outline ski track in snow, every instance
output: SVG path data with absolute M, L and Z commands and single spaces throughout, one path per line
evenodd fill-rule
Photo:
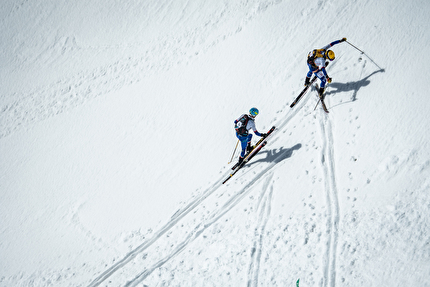
M 255 229 L 255 236 L 254 243 L 253 247 L 251 251 L 251 260 L 248 273 L 248 287 L 258 286 L 258 278 L 260 267 L 260 263 L 262 252 L 263 242 L 264 238 L 264 234 L 267 223 L 270 216 L 271 208 L 271 204 L 273 193 L 273 185 L 269 185 L 273 178 L 273 174 L 266 179 L 258 206 L 257 210 L 258 214 L 257 226 Z M 268 193 L 268 188 L 270 190 Z
M 223 216 L 229 211 L 237 205 L 252 189 L 255 183 L 259 182 L 260 179 L 270 174 L 269 172 L 279 161 L 275 161 L 258 174 L 243 188 L 237 193 L 228 200 L 222 207 L 216 210 L 209 215 L 207 220 L 198 224 L 188 236 L 169 254 L 150 267 L 147 267 L 143 272 L 139 274 L 132 280 L 128 282 L 125 286 L 136 286 L 149 276 L 154 270 L 160 267 L 182 251 L 192 242 L 200 236 L 204 231 L 215 223 Z M 218 181 L 217 185 L 221 185 L 220 181 Z
M 192 201 L 185 207 L 174 214 L 169 222 L 158 231 L 154 235 L 151 239 L 137 247 L 114 265 L 105 271 L 92 282 L 89 286 L 98 286 L 113 274 L 135 258 L 139 254 L 146 250 L 158 240 L 163 235 L 177 224 L 178 221 L 184 217 L 199 205 L 203 201 L 221 186 L 221 178 L 211 187 L 205 191 L 199 196 Z
M 139 274 L 133 279 L 127 282 L 126 286 L 137 286 L 155 270 L 163 265 L 186 248 L 191 243 L 201 235 L 207 228 L 211 226 L 221 217 L 238 204 L 251 189 L 251 187 L 261 179 L 269 175 L 269 171 L 278 163 L 289 156 L 294 147 L 277 154 L 273 157 L 268 166 L 260 172 L 252 177 L 250 181 L 236 194 L 231 198 L 219 209 L 213 212 L 209 217 L 206 222 L 201 222 L 190 231 L 188 236 L 172 251 L 166 256 L 151 266 L 146 267 L 144 271 Z M 112 266 L 103 272 L 88 285 L 90 287 L 95 287 L 101 284 L 115 273 L 126 266 L 130 262 L 139 254 L 151 247 L 158 240 L 178 223 L 184 217 L 199 206 L 205 199 L 224 186 L 222 183 L 226 177 L 230 174 L 230 170 L 223 175 L 210 187 L 190 202 L 183 208 L 177 211 L 166 224 L 155 233 L 152 238 L 137 247 Z M 282 130 L 306 102 L 307 96 L 305 95 L 302 104 L 291 110 L 289 109 L 283 121 L 277 127 L 270 137 L 274 139 L 269 141 L 265 148 L 272 142 L 276 142 L 282 135 L 275 136 L 278 131 L 282 134 Z M 266 206 L 266 217 L 261 220 L 260 230 L 264 230 L 270 211 L 270 200 L 266 199 L 263 205 Z M 258 279 L 258 270 L 254 269 L 250 275 L 252 276 L 251 283 Z M 254 266 L 259 266 L 258 255 L 251 264 Z M 252 165 L 244 171 L 245 174 L 253 170 Z M 240 176 L 245 177 L 239 173 L 233 180 L 237 179 Z M 265 183 L 266 189 L 270 179 Z M 270 199 L 273 191 L 271 187 Z
M 326 252 L 323 260 L 324 266 L 322 286 L 335 286 L 336 280 L 336 259 L 338 240 L 339 216 L 339 207 L 337 187 L 335 175 L 334 144 L 332 126 L 331 120 L 327 114 L 321 110 L 319 111 L 322 116 L 319 120 L 321 132 L 322 142 L 321 162 L 324 176 L 325 177 L 324 188 L 326 198 L 327 220 L 327 235 L 328 235 Z
M 250 191 L 252 186 L 260 179 L 265 176 L 267 172 L 275 166 L 280 161 L 273 161 L 268 167 L 258 174 L 239 192 L 234 196 L 222 207 L 211 214 L 207 222 L 203 222 L 197 225 L 190 233 L 171 253 L 161 260 L 146 269 L 125 285 L 128 286 L 135 286 L 149 276 L 155 269 L 160 267 L 179 253 L 189 244 L 199 237 L 199 235 L 240 202 L 246 194 Z M 226 174 L 217 181 L 214 185 L 204 192 L 198 197 L 192 201 L 184 208 L 176 212 L 170 221 L 158 231 L 154 235 L 151 239 L 145 242 L 129 253 L 114 265 L 105 271 L 92 282 L 89 286 L 98 286 L 103 282 L 128 263 L 133 260 L 136 256 L 144 251 L 154 244 L 164 234 L 175 226 L 178 222 L 180 220 L 197 207 L 208 197 L 217 190 L 222 187 L 222 180 L 229 174 Z M 281 153 L 278 157 L 282 157 Z

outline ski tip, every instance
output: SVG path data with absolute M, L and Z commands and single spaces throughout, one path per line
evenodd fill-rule
M 222 184 L 225 184 L 232 176 L 232 174 L 230 174 L 228 178 L 224 180 Z

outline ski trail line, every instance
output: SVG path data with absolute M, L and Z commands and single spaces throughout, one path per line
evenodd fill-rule
M 271 204 L 273 192 L 273 185 L 270 186 L 270 191 L 267 195 L 267 190 L 269 189 L 269 185 L 273 178 L 273 173 L 266 180 L 257 209 L 258 215 L 258 224 L 255 230 L 255 238 L 253 246 L 251 252 L 251 260 L 248 272 L 248 281 L 247 286 L 250 287 L 254 286 L 258 286 L 258 278 L 260 267 L 260 262 L 261 258 L 264 235 L 265 228 L 269 219 L 271 210 Z M 260 206 L 261 202 L 263 204 Z
M 88 287 L 93 287 L 98 286 L 117 271 L 122 268 L 131 261 L 139 254 L 146 250 L 152 245 L 163 235 L 176 225 L 178 221 L 184 217 L 203 202 L 208 197 L 222 186 L 222 182 L 228 174 L 227 172 L 209 188 L 198 197 L 192 201 L 185 207 L 179 210 L 174 214 L 169 222 L 168 222 L 149 239 L 130 252 L 123 258 L 101 274 L 88 285 Z M 289 149 L 283 153 L 279 154 L 269 166 L 253 178 L 253 180 L 238 194 L 241 194 L 261 178 L 268 171 L 279 162 L 283 159 L 283 154 L 289 152 Z M 179 245 L 176 252 L 168 258 L 170 258 L 180 251 L 191 241 L 198 237 L 202 233 L 198 231 L 194 230 L 183 243 Z M 155 265 L 163 265 L 166 261 L 161 260 L 161 261 Z M 212 224 L 203 226 L 203 231 Z M 150 273 L 148 275 L 142 274 L 145 279 Z M 127 285 L 131 287 L 135 285 Z M 197 228 L 201 226 L 198 224 Z M 232 200 L 231 199 L 227 204 Z
M 183 208 L 179 210 L 172 216 L 170 221 L 166 223 L 163 227 L 154 234 L 152 238 L 146 241 L 130 252 L 122 259 L 101 274 L 95 279 L 91 283 L 88 287 L 93 287 L 98 286 L 104 281 L 112 275 L 118 270 L 123 267 L 132 260 L 140 253 L 147 249 L 163 235 L 173 227 L 177 224 L 177 222 L 183 218 L 195 208 L 203 201 L 220 187 L 223 179 L 222 176 L 219 180 L 199 196 Z
M 320 123 L 322 142 L 321 163 L 325 180 L 324 185 L 327 208 L 327 232 L 328 236 L 326 253 L 324 256 L 323 281 L 322 287 L 331 287 L 335 286 L 336 280 L 336 259 L 338 240 L 339 216 L 339 209 L 338 194 L 335 173 L 334 142 L 333 137 L 332 124 L 328 116 L 324 112 L 320 111 L 320 114 L 324 114 L 320 120 Z
M 254 177 L 248 184 L 225 203 L 222 207 L 215 211 L 211 213 L 205 221 L 198 224 L 190 234 L 168 255 L 163 258 L 153 265 L 147 268 L 142 272 L 136 276 L 133 280 L 129 281 L 125 286 L 129 287 L 133 287 L 137 286 L 151 274 L 155 270 L 163 265 L 186 248 L 187 245 L 191 243 L 201 235 L 204 231 L 215 223 L 223 216 L 240 202 L 252 189 L 255 183 L 259 182 L 259 180 L 269 175 L 268 172 L 280 161 L 275 160 L 263 170 Z M 282 158 L 283 153 L 278 156 L 278 158 Z

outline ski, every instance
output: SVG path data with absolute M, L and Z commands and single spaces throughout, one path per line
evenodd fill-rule
M 323 99 L 321 99 L 321 103 L 324 111 L 327 113 L 329 113 L 328 109 L 327 108 Z
M 329 112 L 325 104 L 324 100 L 325 94 L 325 90 L 323 94 L 321 97 L 319 97 L 319 101 L 320 101 L 324 111 L 327 113 L 329 113 Z M 318 94 L 318 97 L 319 95 L 319 85 L 317 84 L 316 83 L 315 87 Z
M 244 162 L 256 147 L 257 148 L 261 143 L 262 142 L 275 130 L 275 126 L 274 126 L 266 133 L 266 137 L 261 137 L 259 141 L 255 144 L 253 149 L 249 152 L 245 154 L 244 158 Z M 232 170 L 236 169 L 239 165 L 238 161 L 232 168 Z
M 318 77 L 314 76 L 308 85 L 306 85 L 304 89 L 301 92 L 290 106 L 290 108 L 293 108 L 299 101 L 312 85 L 316 80 L 317 78 Z
M 265 140 L 261 145 L 256 148 L 253 149 L 248 155 L 248 157 L 243 160 L 238 166 L 223 182 L 223 185 L 247 163 L 267 144 L 267 142 Z

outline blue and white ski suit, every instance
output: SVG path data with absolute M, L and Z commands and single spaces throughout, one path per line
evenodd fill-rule
M 248 132 L 252 129 L 255 135 L 259 136 L 263 136 L 257 130 L 255 124 L 254 119 L 248 115 L 248 121 L 246 125 L 246 133 L 240 134 L 237 131 L 236 134 L 237 138 L 239 139 L 241 143 L 242 151 L 240 157 L 244 157 L 246 150 L 246 149 L 248 142 L 250 142 L 252 138 L 252 134 Z M 234 122 L 237 128 L 240 128 L 242 123 L 239 120 L 246 115 L 244 114 L 234 121 Z
M 325 62 L 326 60 L 325 55 L 325 51 L 324 53 L 324 57 L 318 57 L 314 59 L 314 66 L 308 63 L 309 70 L 307 74 L 308 79 L 309 78 L 315 73 L 315 75 L 319 78 L 321 82 L 320 87 L 324 88 L 326 84 L 328 76 L 325 67 Z M 320 49 L 327 51 L 330 47 L 342 42 L 339 40 L 337 40 L 327 45 Z M 310 55 L 312 54 L 312 50 L 309 54 Z

